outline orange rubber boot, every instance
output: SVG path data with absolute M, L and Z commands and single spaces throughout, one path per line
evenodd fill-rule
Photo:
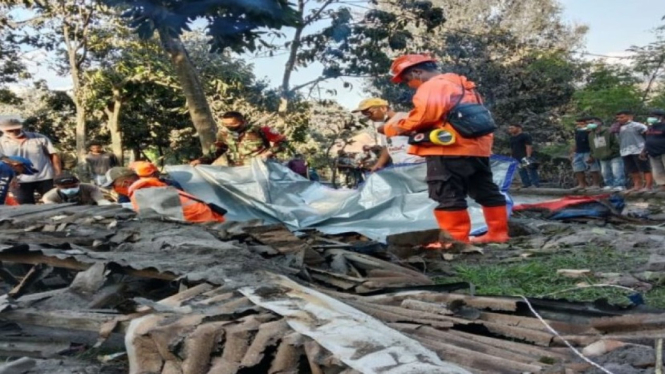
M 498 207 L 483 207 L 483 212 L 488 229 L 487 233 L 481 236 L 471 238 L 471 244 L 497 243 L 504 243 L 509 240 L 508 229 L 508 219 L 506 206 L 500 206 Z
M 465 243 L 469 243 L 469 235 L 471 227 L 471 221 L 467 210 L 449 211 L 435 210 L 434 214 L 441 229 L 449 234 L 454 240 Z M 438 242 L 427 246 L 427 248 L 434 249 L 441 249 L 444 247 L 443 243 Z

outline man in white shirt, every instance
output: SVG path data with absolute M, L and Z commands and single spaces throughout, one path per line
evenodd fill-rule
M 61 163 L 56 149 L 50 139 L 43 135 L 36 133 L 24 131 L 22 122 L 18 118 L 5 117 L 0 120 L 0 130 L 3 134 L 0 138 L 0 154 L 22 157 L 30 160 L 38 172 L 33 175 L 19 175 L 18 180 L 18 187 L 12 190 L 19 204 L 35 204 L 34 193 L 38 193 L 42 196 L 53 188 L 53 177 L 61 172 Z
M 382 146 L 382 151 L 377 162 L 370 171 L 373 172 L 381 169 L 387 166 L 392 162 L 393 165 L 413 164 L 423 162 L 425 162 L 424 158 L 407 153 L 409 146 L 407 136 L 399 136 L 388 139 L 384 134 L 377 134 L 379 146 Z M 379 125 L 396 122 L 408 116 L 408 113 L 402 112 L 396 112 L 392 109 L 387 101 L 379 98 L 371 98 L 361 101 L 357 109 L 352 112 L 359 113 L 370 120 Z

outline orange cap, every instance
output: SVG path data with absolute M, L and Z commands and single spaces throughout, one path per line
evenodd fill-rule
M 402 75 L 406 69 L 410 67 L 421 63 L 428 62 L 436 62 L 436 60 L 429 55 L 419 54 L 411 54 L 405 55 L 399 57 L 394 60 L 391 66 L 391 72 L 393 76 L 390 80 L 394 83 L 402 83 Z
M 129 168 L 135 171 L 136 174 L 140 177 L 148 177 L 152 175 L 156 172 L 158 172 L 158 169 L 153 163 L 145 161 L 135 161 L 129 165 Z

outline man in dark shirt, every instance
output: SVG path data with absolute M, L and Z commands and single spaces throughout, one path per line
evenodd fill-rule
M 519 173 L 523 188 L 535 187 L 539 187 L 539 177 L 537 169 L 537 164 L 533 163 L 531 159 L 533 154 L 533 145 L 531 136 L 528 134 L 523 132 L 522 126 L 518 124 L 513 124 L 509 126 L 508 131 L 511 136 L 510 141 L 512 157 L 520 163 Z
M 645 148 L 640 157 L 644 159 L 647 155 L 650 162 L 654 180 L 661 190 L 665 191 L 665 110 L 653 110 L 647 119 L 648 129 L 645 134 L 646 139 L 645 144 Z
M 89 152 L 86 156 L 86 162 L 93 182 L 98 186 L 102 186 L 107 183 L 106 176 L 107 171 L 116 166 L 120 165 L 115 155 L 104 151 L 102 143 L 97 141 L 92 141 L 89 145 Z
M 598 162 L 591 155 L 591 149 L 589 141 L 589 131 L 587 128 L 587 124 L 590 119 L 589 117 L 576 119 L 575 142 L 571 154 L 571 158 L 573 171 L 577 180 L 578 184 L 574 189 L 586 189 L 588 186 L 585 173 L 588 171 L 591 175 L 593 184 L 590 188 L 599 189 L 601 181 L 600 166 Z
M 287 167 L 295 173 L 303 177 L 303 178 L 308 179 L 308 167 L 307 162 L 302 154 L 296 154 L 292 160 L 287 163 Z

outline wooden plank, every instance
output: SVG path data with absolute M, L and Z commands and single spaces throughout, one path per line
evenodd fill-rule
M 545 332 L 549 331 L 545 325 L 536 318 L 486 312 L 480 312 L 480 320 L 491 322 L 530 329 L 537 330 Z M 556 321 L 546 320 L 549 325 L 561 334 L 573 334 L 577 335 L 592 334 L 596 335 L 599 332 L 588 326 L 579 325 Z
M 46 264 L 53 267 L 57 267 L 80 271 L 85 271 L 94 264 L 89 264 L 78 261 L 74 258 L 68 258 L 62 259 L 55 257 L 51 257 L 37 252 L 19 253 L 4 253 L 0 252 L 0 261 L 37 265 L 38 264 Z M 177 275 L 167 272 L 160 272 L 154 269 L 143 269 L 139 270 L 121 266 L 116 268 L 122 273 L 134 276 L 146 278 L 158 279 L 170 281 L 179 277 Z
M 13 288 L 8 293 L 9 296 L 13 298 L 18 298 L 22 296 L 28 289 L 42 278 L 42 274 L 47 270 L 47 267 L 42 264 L 38 264 L 33 266 L 23 278 L 20 283 Z
M 532 373 L 540 373 L 545 365 L 528 364 L 486 354 L 448 344 L 421 336 L 415 338 L 426 346 L 438 352 L 449 361 L 470 368 L 484 370 L 499 374 L 509 374 L 525 372 Z
M 19 309 L 7 311 L 0 314 L 0 320 L 8 321 L 39 326 L 69 329 L 76 330 L 98 332 L 103 324 L 118 317 L 118 314 L 87 313 L 68 310 L 56 311 L 42 311 L 31 308 L 26 309 Z M 125 322 L 120 329 L 124 331 L 129 324 Z
M 615 317 L 610 317 L 594 319 L 590 321 L 591 326 L 602 332 L 627 332 L 660 329 L 665 328 L 665 315 L 661 314 L 634 314 L 630 315 Z

